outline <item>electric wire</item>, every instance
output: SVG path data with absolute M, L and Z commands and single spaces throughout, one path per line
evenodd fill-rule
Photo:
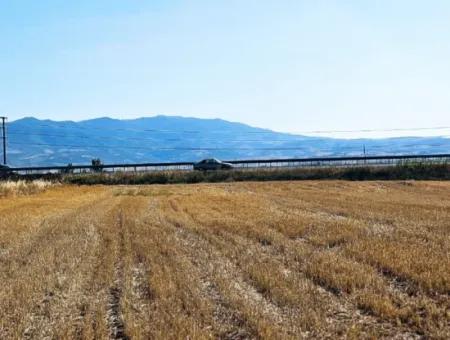
M 109 128 L 90 126 L 87 124 L 80 125 L 74 122 L 73 124 L 58 122 L 54 124 L 33 124 L 32 127 L 48 127 L 56 129 L 61 128 L 73 128 L 86 130 L 87 129 L 105 131 L 120 131 L 141 132 L 174 133 L 189 133 L 193 134 L 202 133 L 217 133 L 221 134 L 226 133 L 249 134 L 274 134 L 283 133 L 295 136 L 297 134 L 319 134 L 342 133 L 361 133 L 384 132 L 398 132 L 419 131 L 442 130 L 449 130 L 450 126 L 419 127 L 401 128 L 391 128 L 369 129 L 341 130 L 306 130 L 290 132 L 281 132 L 262 129 L 264 131 L 243 131 L 209 130 L 195 130 L 161 129 L 147 129 L 125 128 Z M 15 122 L 8 122 L 9 126 Z M 250 126 L 248 129 L 252 129 Z

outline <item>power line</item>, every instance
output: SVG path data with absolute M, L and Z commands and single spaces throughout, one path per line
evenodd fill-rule
M 191 134 L 204 133 L 228 133 L 251 134 L 286 134 L 294 136 L 297 134 L 319 134 L 342 133 L 361 133 L 384 132 L 397 132 L 420 131 L 446 130 L 450 129 L 450 126 L 419 127 L 403 128 L 366 129 L 344 130 L 306 130 L 291 132 L 281 132 L 268 130 L 260 131 L 235 131 L 213 130 L 185 130 L 163 129 L 146 129 L 124 128 L 104 128 L 88 126 L 81 126 L 76 123 L 71 124 L 63 123 L 56 123 L 55 125 L 47 124 L 36 124 L 31 127 L 48 127 L 57 129 L 60 128 L 73 128 L 86 130 L 87 129 L 105 131 L 119 131 L 142 132 L 167 133 L 187 133 Z M 10 122 L 9 125 L 14 124 Z
M 242 147 L 243 148 L 229 147 L 208 148 L 200 147 L 193 148 L 185 147 L 164 147 L 152 148 L 136 146 L 117 146 L 95 145 L 78 145 L 41 143 L 33 143 L 33 145 L 46 146 L 70 147 L 77 148 L 94 148 L 129 149 L 137 149 L 157 151 L 169 151 L 173 150 L 182 151 L 207 151 L 230 150 L 298 150 L 301 148 L 264 148 Z M 10 144 L 19 145 L 25 145 L 29 146 L 29 143 L 24 143 L 10 142 Z
M 74 138 L 85 139 L 91 140 L 92 139 L 113 140 L 118 141 L 130 140 L 143 141 L 156 142 L 154 141 L 163 142 L 185 142 L 190 139 L 185 137 L 173 138 L 158 139 L 152 138 L 134 137 L 124 136 L 100 136 L 96 135 L 92 136 L 82 135 L 74 135 L 46 133 L 31 133 L 23 131 L 13 131 L 8 133 L 11 135 L 40 136 L 47 137 Z M 232 143 L 243 142 L 256 142 L 269 143 L 292 142 L 304 142 L 304 137 L 294 137 L 287 139 L 234 139 L 227 141 Z M 204 142 L 211 141 L 218 141 L 214 138 L 203 138 L 199 136 L 198 140 L 199 139 Z M 439 136 L 429 137 L 430 138 L 437 138 L 450 137 L 447 135 L 443 135 Z
M 187 137 L 179 138 L 167 138 L 163 139 L 149 138 L 136 137 L 108 136 L 98 136 L 76 135 L 57 134 L 47 133 L 31 133 L 19 131 L 10 132 L 10 135 L 17 135 L 55 137 L 69 138 L 92 139 L 122 140 L 131 140 L 150 141 L 154 141 L 156 140 L 164 142 L 186 141 Z M 293 137 L 290 139 L 276 139 L 272 140 L 264 139 L 234 139 L 230 141 L 234 142 L 282 142 L 303 141 L 302 137 Z M 218 139 L 208 138 L 201 138 L 202 141 L 215 141 Z M 199 136 L 195 137 L 198 138 Z
M 41 143 L 34 143 L 31 145 L 75 148 L 86 148 L 129 149 L 139 150 L 162 151 L 215 151 L 238 150 L 243 150 L 276 151 L 305 151 L 306 147 L 257 147 L 259 148 L 251 147 L 155 147 L 151 148 L 143 146 L 124 146 L 92 145 L 85 145 L 63 144 Z M 431 146 L 436 147 L 444 146 L 448 147 L 450 144 L 418 144 L 414 145 L 409 144 L 401 146 L 403 147 Z M 386 145 L 373 145 L 369 146 L 368 150 L 376 148 L 386 148 Z M 344 148 L 349 149 L 353 147 L 358 148 L 361 146 L 356 144 L 354 145 L 341 146 Z M 31 146 L 28 143 L 9 142 L 10 144 Z M 331 147 L 326 147 L 325 150 Z
M 449 127 L 445 126 L 441 126 L 437 127 L 425 127 L 407 128 L 403 128 L 381 129 L 372 129 L 350 130 L 329 130 L 307 131 L 299 131 L 302 133 L 354 133 L 359 132 L 357 133 L 364 132 L 390 132 L 411 131 L 415 131 L 436 130 L 443 130 L 450 129 L 450 125 Z

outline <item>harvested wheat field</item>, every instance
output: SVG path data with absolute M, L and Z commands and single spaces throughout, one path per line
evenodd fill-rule
M 57 186 L 25 195 L 0 198 L 0 339 L 6 339 L 107 339 L 197 339 L 216 338 L 227 339 L 370 338 L 450 338 L 450 182 L 374 182 L 306 181 L 302 182 L 279 182 L 119 187 L 91 187 Z

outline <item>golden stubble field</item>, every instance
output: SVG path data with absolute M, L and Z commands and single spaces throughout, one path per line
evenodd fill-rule
M 125 187 L 91 187 L 57 186 L 38 193 L 0 198 L 0 339 L 95 339 L 201 339 L 212 338 L 231 339 L 345 338 L 450 338 L 450 182 L 378 182 L 304 181 L 306 182 L 246 183 Z

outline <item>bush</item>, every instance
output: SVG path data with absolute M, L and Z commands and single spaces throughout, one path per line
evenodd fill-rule
M 140 173 L 114 173 L 110 174 L 104 173 L 68 175 L 62 179 L 65 183 L 89 185 L 100 184 L 110 185 L 119 184 L 129 185 L 150 184 L 167 184 L 213 182 L 252 181 L 308 180 L 331 179 L 354 180 L 409 180 L 413 179 L 420 180 L 450 180 L 450 164 L 436 164 L 414 163 L 412 164 L 404 164 L 396 166 L 374 167 L 325 168 L 258 169 L 250 170 L 216 171 L 203 172 L 193 171 L 167 171 Z

